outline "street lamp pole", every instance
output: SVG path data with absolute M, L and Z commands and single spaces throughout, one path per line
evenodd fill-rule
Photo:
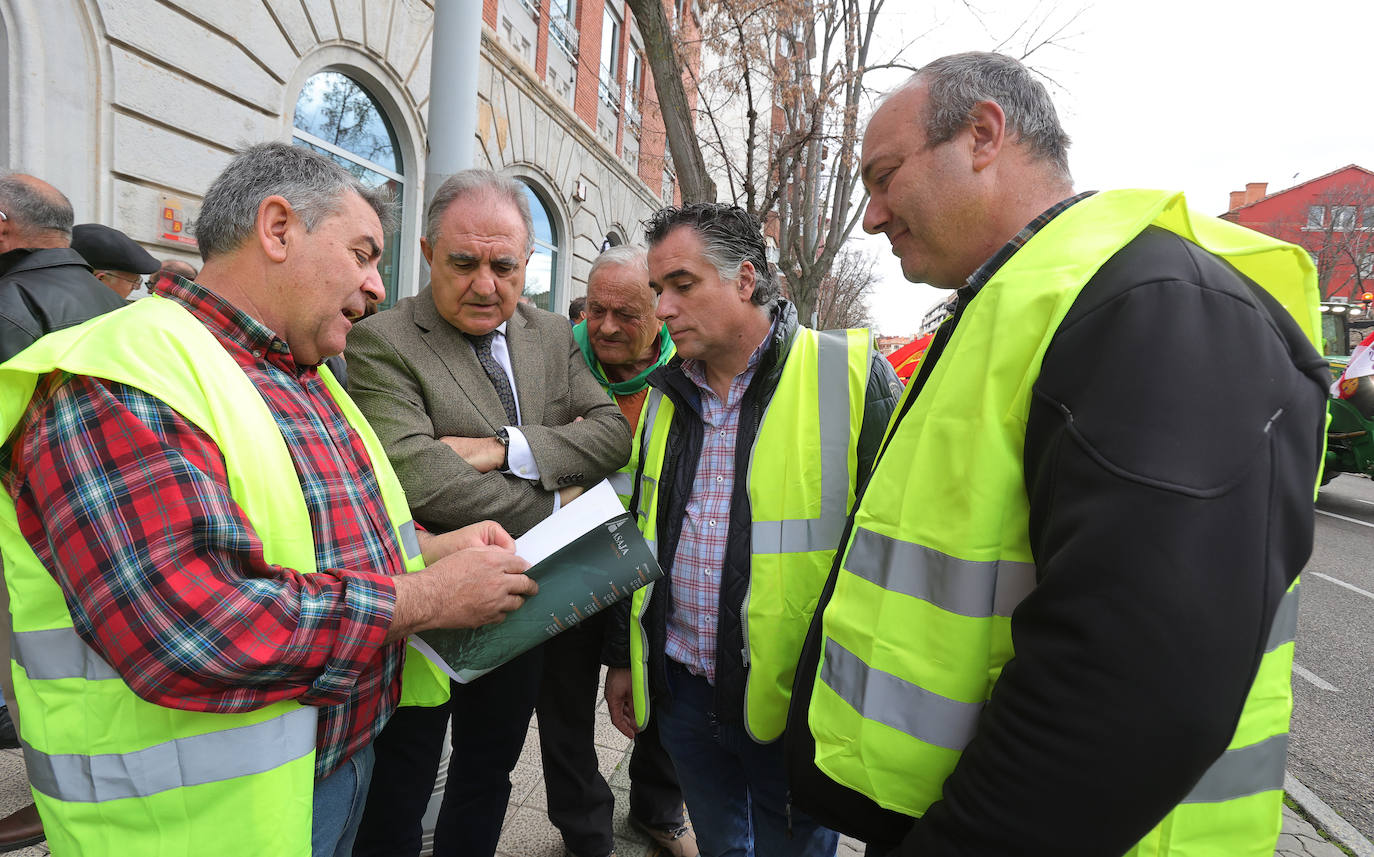
M 427 206 L 437 188 L 448 175 L 473 166 L 474 145 L 477 110 L 478 71 L 480 58 L 483 5 L 482 0 L 436 0 L 433 23 L 428 119 L 428 151 L 426 156 L 424 197 Z

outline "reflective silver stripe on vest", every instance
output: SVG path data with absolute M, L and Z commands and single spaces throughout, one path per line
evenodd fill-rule
M 618 496 L 627 498 L 632 494 L 633 478 L 632 474 L 619 471 L 608 475 L 607 479 Z
M 15 632 L 12 637 L 12 657 L 20 665 L 31 680 L 55 680 L 77 678 L 95 681 L 121 678 L 119 674 L 98 654 L 80 638 L 72 627 L 46 630 Z
M 1278 607 L 1265 648 L 1266 653 L 1274 650 L 1281 645 L 1295 640 L 1297 628 L 1300 584 L 1284 595 Z
M 1009 617 L 1014 609 L 1037 584 L 1034 564 L 1009 561 L 974 561 L 958 559 L 929 547 L 879 534 L 856 526 L 844 566 L 846 570 L 886 590 L 922 600 L 955 614 L 975 618 L 994 616 Z
M 1288 734 L 1276 735 L 1254 745 L 1227 750 L 1212 765 L 1182 803 L 1216 803 L 1283 788 L 1288 739 Z
M 399 534 L 401 545 L 407 559 L 413 559 L 421 555 L 421 551 L 414 519 L 408 521 L 399 528 Z
M 973 736 L 983 703 L 966 703 L 952 700 L 929 691 L 898 677 L 873 668 L 832 640 L 826 638 L 821 680 L 866 719 L 880 722 L 927 743 L 954 750 L 962 750 Z
M 86 803 L 150 796 L 164 791 L 262 773 L 305 756 L 315 748 L 317 709 L 302 707 L 257 724 L 176 739 L 129 753 L 92 755 L 46 754 L 26 745 L 24 751 L 30 781 L 37 790 L 59 801 Z
M 796 553 L 835 549 L 843 533 L 846 520 L 849 489 L 848 453 L 850 446 L 850 416 L 848 334 L 841 330 L 818 332 L 818 396 L 821 478 L 821 507 L 819 518 L 775 521 L 754 521 L 751 530 L 751 549 L 754 554 Z

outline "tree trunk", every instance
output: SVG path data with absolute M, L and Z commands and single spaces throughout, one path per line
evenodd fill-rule
M 716 190 L 714 182 L 708 174 L 692 120 L 692 114 L 685 91 L 682 69 L 675 48 L 671 27 L 660 0 L 627 0 L 643 36 L 646 58 L 653 75 L 653 80 L 683 202 L 716 202 Z

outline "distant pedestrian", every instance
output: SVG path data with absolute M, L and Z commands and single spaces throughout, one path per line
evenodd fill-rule
M 178 259 L 167 259 L 162 261 L 160 268 L 151 277 L 149 283 L 149 291 L 155 291 L 161 283 L 173 276 L 179 276 L 194 282 L 199 270 L 189 263 Z

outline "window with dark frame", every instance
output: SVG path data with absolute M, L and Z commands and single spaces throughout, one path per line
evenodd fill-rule
M 327 70 L 311 76 L 304 84 L 296 102 L 293 115 L 292 143 L 318 152 L 337 162 L 368 187 L 386 186 L 401 211 L 407 189 L 400 149 L 394 129 L 377 100 L 356 80 L 341 71 Z M 399 220 L 396 228 L 386 234 L 383 254 L 377 265 L 386 293 L 381 309 L 393 306 L 398 298 L 401 227 Z
M 599 91 L 604 102 L 618 112 L 620 108 L 618 77 L 620 66 L 620 47 L 621 21 L 610 5 L 606 5 L 603 12 Z

